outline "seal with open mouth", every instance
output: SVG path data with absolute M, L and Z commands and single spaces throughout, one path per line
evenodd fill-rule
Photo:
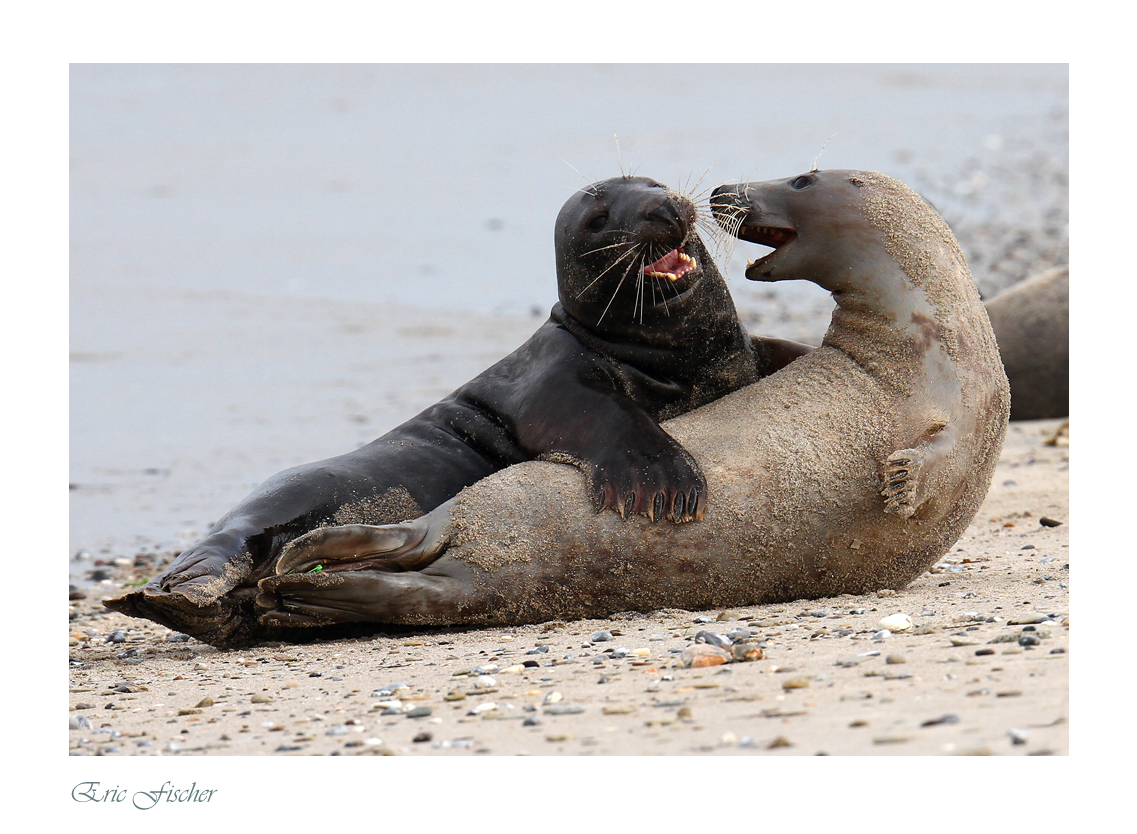
M 912 190 L 883 174 L 854 171 L 813 171 L 784 180 L 719 187 L 711 201 L 719 222 L 739 237 L 776 248 L 746 268 L 752 281 L 809 280 L 832 292 L 837 305 L 822 346 L 767 378 L 663 425 L 698 461 L 713 496 L 701 525 L 661 525 L 588 513 L 578 470 L 543 462 L 526 462 L 485 478 L 421 519 L 397 525 L 326 528 L 292 541 L 260 588 L 264 622 L 287 627 L 358 621 L 423 625 L 516 624 L 673 607 L 693 609 L 754 604 L 901 588 L 943 556 L 972 520 L 990 484 L 1008 423 L 1009 391 L 988 317 L 954 237 L 939 215 Z
M 523 346 L 438 403 L 365 447 L 332 459 L 291 469 L 270 478 L 142 590 L 108 602 L 110 608 L 157 621 L 218 645 L 234 645 L 253 638 L 256 622 L 251 607 L 257 579 L 272 572 L 281 547 L 301 534 L 331 524 L 400 522 L 430 511 L 470 485 L 511 464 L 537 459 L 571 463 L 585 474 L 585 486 L 570 486 L 606 515 L 686 522 L 704 517 L 709 491 L 699 466 L 683 446 L 659 426 L 659 422 L 696 408 L 769 373 L 805 349 L 780 340 L 751 340 L 740 325 L 727 287 L 695 230 L 695 207 L 687 198 L 648 178 L 622 177 L 599 182 L 575 194 L 559 212 L 555 233 L 559 299 L 549 320 Z

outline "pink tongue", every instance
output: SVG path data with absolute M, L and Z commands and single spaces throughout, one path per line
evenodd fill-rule
M 684 271 L 688 268 L 686 263 L 681 260 L 679 256 L 680 249 L 676 249 L 669 252 L 660 259 L 652 264 L 644 267 L 645 272 L 652 272 L 680 274 L 681 270 Z

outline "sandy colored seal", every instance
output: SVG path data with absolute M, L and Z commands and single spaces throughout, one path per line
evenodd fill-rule
M 421 519 L 400 525 L 327 528 L 292 542 L 262 586 L 263 621 L 288 627 L 354 621 L 426 625 L 522 623 L 672 607 L 702 609 L 901 588 L 939 559 L 963 533 L 987 492 L 1008 424 L 1009 391 L 990 324 L 957 243 L 941 217 L 907 186 L 876 172 L 815 171 L 786 180 L 720 187 L 712 200 L 719 221 L 741 238 L 777 248 L 745 271 L 752 281 L 810 280 L 833 292 L 837 306 L 822 346 L 769 377 L 664 425 L 698 459 L 713 498 L 702 523 L 664 526 L 590 513 L 581 472 L 535 461 L 489 476 Z
M 1031 277 L 1005 290 L 987 303 L 987 309 L 1010 384 L 1012 421 L 1064 417 L 1069 415 L 1069 266 L 1060 266 Z
M 728 289 L 694 228 L 695 208 L 689 199 L 646 177 L 619 177 L 586 187 L 566 202 L 557 219 L 555 233 L 559 301 L 548 320 L 523 346 L 435 405 L 370 444 L 339 457 L 291 469 L 270 478 L 144 589 L 107 603 L 113 609 L 154 620 L 221 646 L 257 638 L 252 601 L 259 577 L 270 574 L 282 547 L 297 536 L 327 525 L 360 522 L 380 524 L 420 517 L 473 483 L 511 464 L 537 459 L 575 464 L 587 479 L 586 492 L 597 509 L 680 522 L 702 518 L 708 499 L 705 479 L 693 457 L 658 424 L 752 382 L 791 360 L 800 347 L 780 340 L 751 340 L 740 325 Z

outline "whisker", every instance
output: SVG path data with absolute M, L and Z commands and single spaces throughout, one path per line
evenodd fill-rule
M 642 247 L 642 244 L 629 244 L 629 250 L 614 260 L 614 261 L 591 282 L 578 293 L 576 297 L 578 298 L 602 277 L 622 260 L 630 255 L 635 256 L 636 250 Z
M 602 313 L 601 317 L 597 320 L 597 325 L 600 324 L 614 301 L 624 281 L 630 272 L 632 266 L 636 265 L 637 261 L 633 261 L 623 275 L 617 285 L 610 300 Z M 637 263 L 642 264 L 642 260 Z

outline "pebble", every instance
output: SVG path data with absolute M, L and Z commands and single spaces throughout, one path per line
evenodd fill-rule
M 712 617 L 705 615 L 699 615 L 694 618 L 692 622 L 700 624 L 709 623 L 716 621 Z
M 906 663 L 906 658 L 904 655 L 894 654 L 889 654 L 885 659 L 886 664 L 902 664 Z
M 878 628 L 891 632 L 905 631 L 911 629 L 914 625 L 912 620 L 907 614 L 901 613 L 897 613 L 881 619 L 878 624 Z
M 406 718 L 413 718 L 426 717 L 432 715 L 432 708 L 428 706 L 420 706 L 412 709 L 405 713 Z
M 741 662 L 751 662 L 763 659 L 764 652 L 761 646 L 757 643 L 750 641 L 742 641 L 731 646 L 730 650 L 733 660 Z
M 545 695 L 542 703 L 547 705 L 550 704 L 555 704 L 563 699 L 563 695 L 557 691 L 551 691 Z
M 69 719 L 69 729 L 92 729 L 92 725 L 90 721 L 86 716 L 80 715 L 71 715 Z
M 809 678 L 803 677 L 797 677 L 786 680 L 782 685 L 783 690 L 788 690 L 809 687 L 810 683 Z
M 1018 745 L 1026 744 L 1030 735 L 1024 730 L 1012 728 L 1013 729 L 1008 730 L 1008 734 L 1011 738 L 1013 744 Z
M 545 709 L 546 714 L 555 715 L 562 715 L 583 713 L 586 709 L 582 706 L 566 704 L 554 704 Z
M 613 658 L 622 658 L 627 656 L 630 654 L 630 650 L 621 646 L 610 651 Z
M 716 646 L 701 643 L 684 648 L 681 653 L 681 661 L 684 667 L 695 668 L 725 664 L 733 660 L 730 652 Z
M 591 642 L 607 642 L 613 640 L 613 634 L 609 631 L 601 631 L 591 636 Z
M 728 648 L 731 644 L 731 640 L 724 635 L 703 630 L 697 633 L 694 639 L 695 644 L 704 643 L 723 648 Z
M 1045 516 L 1039 517 L 1039 522 L 1041 526 L 1050 527 L 1055 527 L 1059 526 L 1064 522 Z
M 428 742 L 432 741 L 433 737 L 432 733 L 428 731 L 424 731 L 415 735 L 411 741 L 415 743 Z
M 478 688 L 488 689 L 496 686 L 496 679 L 487 675 L 481 675 L 476 680 L 476 684 Z
M 259 693 L 251 696 L 251 703 L 272 703 L 274 700 L 272 696 L 264 693 Z
M 536 716 L 530 715 L 522 722 L 522 726 L 540 726 L 542 723 L 540 719 Z
M 874 632 L 872 639 L 877 640 L 883 640 L 891 637 L 892 632 L 887 629 L 883 629 L 875 633 Z
M 107 637 L 105 642 L 108 644 L 115 643 L 121 643 L 126 642 L 126 636 L 124 631 L 121 630 L 117 630 Z
M 944 714 L 937 718 L 927 720 L 921 723 L 921 727 L 933 726 L 945 724 L 955 724 L 959 722 L 959 717 L 955 714 Z

